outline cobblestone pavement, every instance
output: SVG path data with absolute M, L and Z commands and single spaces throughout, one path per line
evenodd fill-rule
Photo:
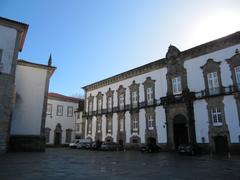
M 163 180 L 177 180 L 182 179 L 186 180 L 191 179 L 198 180 L 204 180 L 208 179 L 215 180 L 225 179 L 232 180 L 240 180 L 240 156 L 233 156 L 230 160 L 226 158 L 211 158 L 208 156 L 181 156 L 177 154 L 171 153 L 143 154 L 139 152 L 100 152 L 63 148 L 48 148 L 45 153 L 10 153 L 0 156 L 0 180 L 15 179 L 29 180 L 32 179 L 36 180 L 39 179 L 82 179 L 90 180 L 94 179 L 103 180 L 121 180 L 125 179 L 148 180 L 152 179 Z

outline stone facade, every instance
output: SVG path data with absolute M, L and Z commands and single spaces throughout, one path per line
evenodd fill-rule
M 239 125 L 240 113 L 239 89 L 238 87 L 240 70 L 237 72 L 236 67 L 240 67 L 239 54 L 240 44 L 240 31 L 233 34 L 181 52 L 180 50 L 171 45 L 169 48 L 165 58 L 159 60 L 84 87 L 86 100 L 90 101 L 96 97 L 98 92 L 104 94 L 101 98 L 103 105 L 101 109 L 101 113 L 97 113 L 95 109 L 96 105 L 93 100 L 91 112 L 87 106 L 83 115 L 87 119 L 95 120 L 97 115 L 102 117 L 102 125 L 106 124 L 108 117 L 111 115 L 113 127 L 111 137 L 116 143 L 121 140 L 126 148 L 136 148 L 145 143 L 155 143 L 167 150 L 176 150 L 180 144 L 188 144 L 201 146 L 207 151 L 218 152 L 221 147 L 222 141 L 227 151 L 236 152 L 240 145 L 240 130 Z M 112 111 L 109 112 L 107 106 L 107 96 L 108 98 L 111 91 L 112 107 Z M 101 140 L 104 141 L 110 137 L 103 131 Z M 94 135 L 86 134 L 87 137 L 94 139 Z M 227 104 L 231 103 L 231 109 Z M 211 124 L 214 120 L 215 124 Z

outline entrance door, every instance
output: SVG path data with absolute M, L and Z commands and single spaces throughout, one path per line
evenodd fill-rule
M 215 146 L 215 153 L 219 155 L 226 155 L 228 152 L 229 151 L 228 146 L 228 141 L 226 136 L 217 136 L 214 138 Z
M 54 144 L 56 145 L 60 145 L 61 143 L 61 133 L 59 132 L 55 132 Z
M 188 137 L 188 131 L 187 122 L 186 118 L 182 115 L 177 115 L 176 117 L 175 115 L 173 128 L 174 138 L 174 142 L 176 150 L 177 150 L 179 145 L 185 144 L 185 145 L 189 144 Z

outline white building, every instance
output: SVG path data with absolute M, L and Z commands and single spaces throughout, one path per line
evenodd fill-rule
M 51 145 L 60 145 L 69 144 L 74 138 L 75 140 L 75 131 L 74 133 L 75 127 L 75 116 L 74 112 L 78 109 L 78 104 L 80 99 L 70 97 L 55 93 L 49 93 L 48 95 L 47 114 L 46 119 L 45 130 L 46 144 Z
M 9 140 L 9 124 L 11 119 L 11 115 L 13 106 L 14 86 L 15 73 L 17 61 L 18 53 L 22 50 L 26 34 L 28 29 L 28 25 L 0 17 L 0 152 L 6 152 Z
M 17 150 L 30 151 L 28 150 L 43 151 L 45 148 L 45 134 L 44 130 L 46 117 L 46 113 L 47 97 L 50 78 L 56 68 L 46 65 L 38 64 L 25 61 L 21 60 L 18 60 L 17 63 L 15 82 L 16 86 L 16 93 L 15 104 L 14 108 L 11 122 L 10 135 L 10 146 L 13 151 Z
M 22 49 L 28 28 L 27 24 L 22 23 L 0 17 L 0 152 L 5 152 L 9 149 L 16 151 L 43 151 L 45 147 L 44 144 L 44 131 L 47 96 L 50 78 L 55 69 L 56 68 L 51 66 L 51 58 L 48 65 L 42 65 L 21 60 L 17 60 L 18 54 Z
M 131 70 L 103 80 L 83 87 L 85 91 L 85 106 L 84 117 L 86 121 L 85 130 L 85 137 L 93 140 L 110 141 L 121 143 L 127 148 L 139 146 L 142 143 L 155 143 L 169 150 L 174 150 L 181 144 L 197 144 L 207 150 L 211 150 L 218 153 L 226 152 L 230 149 L 231 152 L 240 152 L 240 102 L 239 95 L 240 73 L 240 32 L 238 32 L 227 36 L 181 52 L 175 46 L 170 46 L 165 58 L 161 59 Z

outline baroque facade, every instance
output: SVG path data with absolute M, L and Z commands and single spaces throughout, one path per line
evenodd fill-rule
M 98 140 L 103 141 L 113 141 L 121 144 L 128 148 L 137 148 L 140 144 L 149 143 L 155 143 L 168 150 L 176 150 L 180 144 L 197 144 L 207 150 L 215 152 L 240 152 L 240 100 L 239 96 L 240 72 L 240 31 L 230 35 L 198 46 L 184 51 L 181 51 L 174 46 L 169 46 L 168 51 L 165 58 L 161 59 L 131 70 L 103 80 L 83 87 L 85 91 L 85 107 L 83 117 L 85 120 L 85 138 L 89 138 L 94 141 Z

